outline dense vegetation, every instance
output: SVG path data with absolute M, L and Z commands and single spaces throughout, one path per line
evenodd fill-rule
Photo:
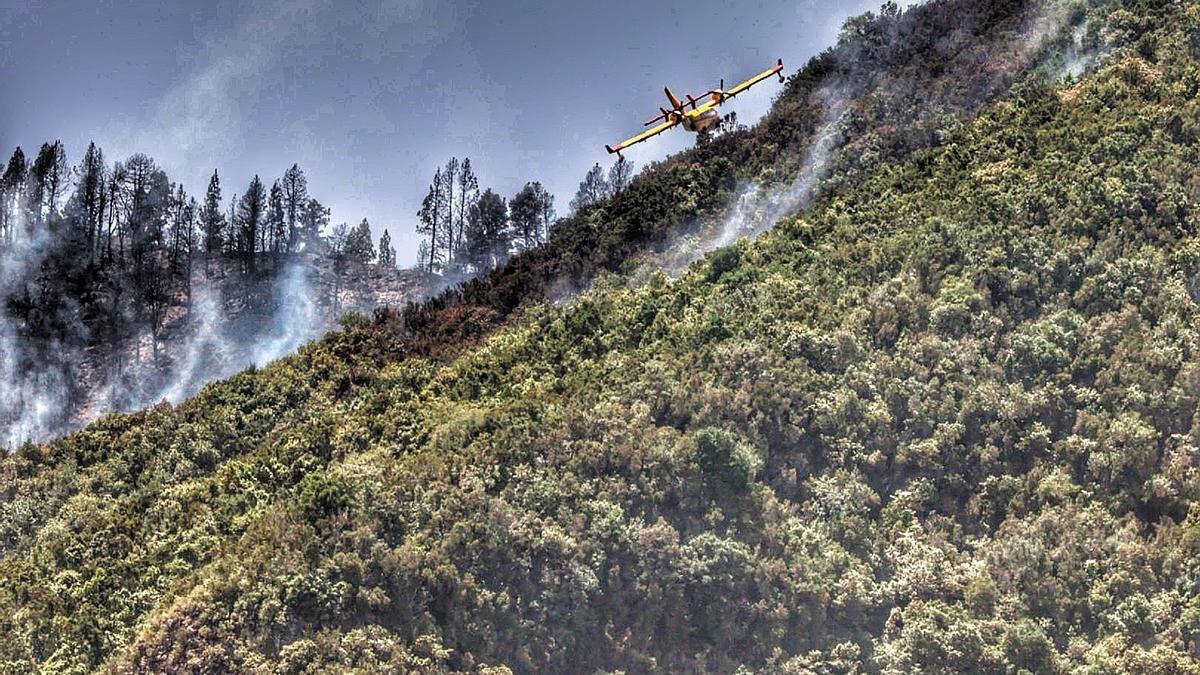
M 1200 5 L 1153 0 L 1086 4 L 942 1 L 850 21 L 840 44 L 794 77 L 772 113 L 757 129 L 729 134 L 645 172 L 620 194 L 558 224 L 550 241 L 481 280 L 407 312 L 347 321 L 345 329 L 287 359 L 209 387 L 186 404 L 108 418 L 48 447 L 25 446 L 0 465 L 0 668 L 13 672 L 333 672 L 374 670 L 564 672 L 1195 672 L 1200 670 L 1200 436 L 1194 417 L 1199 402 L 1200 110 Z M 675 280 L 642 268 L 674 231 L 716 229 L 740 179 L 785 186 L 803 169 L 813 138 L 833 128 L 840 139 L 809 205 L 758 239 L 718 249 Z M 591 287 L 568 303 L 552 303 L 563 277 Z M 1094 68 L 1076 80 L 1080 59 Z

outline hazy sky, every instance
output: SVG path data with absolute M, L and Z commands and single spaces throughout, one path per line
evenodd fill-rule
M 728 85 L 764 69 L 782 56 L 789 74 L 831 43 L 846 16 L 877 8 L 880 0 L 781 0 L 650 2 L 639 0 L 572 1 L 318 0 L 244 2 L 165 0 L 0 1 L 0 150 L 4 161 L 17 144 L 32 155 L 43 140 L 63 139 L 73 165 L 91 139 L 100 144 L 110 162 L 140 151 L 151 155 L 193 194 L 201 195 L 213 168 L 220 169 L 226 199 L 258 172 L 268 184 L 295 161 L 307 172 L 311 193 L 333 209 L 334 222 L 369 218 L 377 233 L 390 228 L 403 263 L 415 258 L 414 216 L 435 168 L 451 156 L 469 156 L 482 183 L 509 197 L 527 180 L 540 180 L 555 194 L 561 214 L 590 164 L 611 162 L 603 147 L 631 135 L 663 103 L 662 86 L 668 83 L 676 93 L 706 91 L 724 77 Z M 676 129 L 627 153 L 638 167 L 691 144 L 693 135 Z M 726 106 L 748 123 L 764 113 L 780 86 L 765 82 Z

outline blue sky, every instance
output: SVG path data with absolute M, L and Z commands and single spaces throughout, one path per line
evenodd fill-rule
M 334 222 L 369 218 L 376 231 L 391 230 L 402 263 L 415 258 L 414 216 L 434 169 L 451 156 L 470 156 L 482 184 L 510 197 L 528 180 L 541 180 L 554 194 L 563 213 L 580 178 L 594 162 L 609 163 L 603 146 L 630 136 L 661 103 L 664 83 L 679 93 L 707 91 L 723 76 L 727 85 L 784 59 L 789 74 L 831 43 L 845 17 L 879 7 L 879 0 L 767 0 L 673 3 L 616 0 L 585 2 L 378 0 L 267 0 L 258 2 L 0 1 L 0 154 L 20 145 L 30 152 L 47 139 L 63 139 L 73 164 L 91 139 L 102 145 L 110 162 L 140 151 L 151 155 L 192 193 L 201 194 L 213 168 L 220 169 L 226 196 L 242 189 L 255 172 L 269 182 L 296 161 L 305 169 L 313 194 L 333 209 Z M 626 154 L 638 167 L 691 144 L 693 136 L 676 129 Z M 732 103 L 742 121 L 751 122 L 766 110 L 779 85 L 764 83 Z

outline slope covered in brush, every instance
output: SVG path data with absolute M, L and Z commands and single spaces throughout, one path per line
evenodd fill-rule
M 1200 628 L 1200 544 L 1197 331 L 1198 203 L 1200 7 L 1148 0 L 1087 5 L 935 2 L 901 16 L 851 24 L 846 42 L 798 75 L 762 127 L 656 166 L 619 198 L 569 222 L 547 249 L 519 259 L 486 281 L 400 316 L 359 323 L 274 365 L 210 387 L 185 405 L 106 419 L 48 448 L 28 447 L 0 463 L 0 665 L 11 671 L 340 672 L 346 670 L 720 672 L 1011 671 L 1195 672 Z M 610 274 L 565 304 L 542 304 L 562 272 L 613 270 L 670 231 L 717 231 L 742 178 L 787 188 L 812 169 L 812 143 L 832 133 L 837 139 L 801 210 L 758 239 L 717 250 L 673 282 L 661 274 Z M 848 74 L 875 49 L 888 54 L 867 83 Z M 968 45 L 937 60 L 889 43 L 897 36 L 930 49 Z M 1090 75 L 1059 79 L 1092 50 L 1101 57 Z M 967 7 L 980 21 L 960 34 Z
M 1081 17 L 1065 3 L 1038 4 L 1017 0 L 990 0 L 970 3 L 957 0 L 932 2 L 901 15 L 894 2 L 848 23 L 838 44 L 816 57 L 791 78 L 768 114 L 756 127 L 721 136 L 709 143 L 650 166 L 622 193 L 557 224 L 546 244 L 517 258 L 497 271 L 404 311 L 403 323 L 409 349 L 439 353 L 490 330 L 523 304 L 559 299 L 587 286 L 598 274 L 635 269 L 650 253 L 668 251 L 675 257 L 682 242 L 713 239 L 729 207 L 747 183 L 777 189 L 803 179 L 815 167 L 843 182 L 854 182 L 870 168 L 935 144 L 941 131 L 966 119 L 1009 88 L 1013 78 L 1071 43 L 1070 35 L 1057 35 L 1065 25 L 1077 25 Z M 834 147 L 835 168 L 813 166 L 814 147 Z

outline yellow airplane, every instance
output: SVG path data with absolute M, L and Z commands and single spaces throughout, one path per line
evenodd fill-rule
M 672 106 L 670 110 L 660 107 L 660 115 L 646 121 L 643 126 L 649 126 L 664 119 L 661 124 L 630 138 L 615 146 L 605 146 L 609 153 L 618 155 L 619 160 L 624 161 L 621 151 L 655 136 L 681 123 L 686 131 L 699 132 L 716 124 L 722 119 L 716 107 L 761 81 L 778 74 L 780 83 L 784 82 L 782 58 L 775 66 L 747 80 L 728 90 L 724 90 L 723 79 L 717 89 L 704 93 L 698 98 L 686 94 L 687 103 L 680 101 L 669 88 L 663 88 Z M 706 97 L 710 97 L 706 102 L 700 103 Z M 690 105 L 691 110 L 684 109 Z

